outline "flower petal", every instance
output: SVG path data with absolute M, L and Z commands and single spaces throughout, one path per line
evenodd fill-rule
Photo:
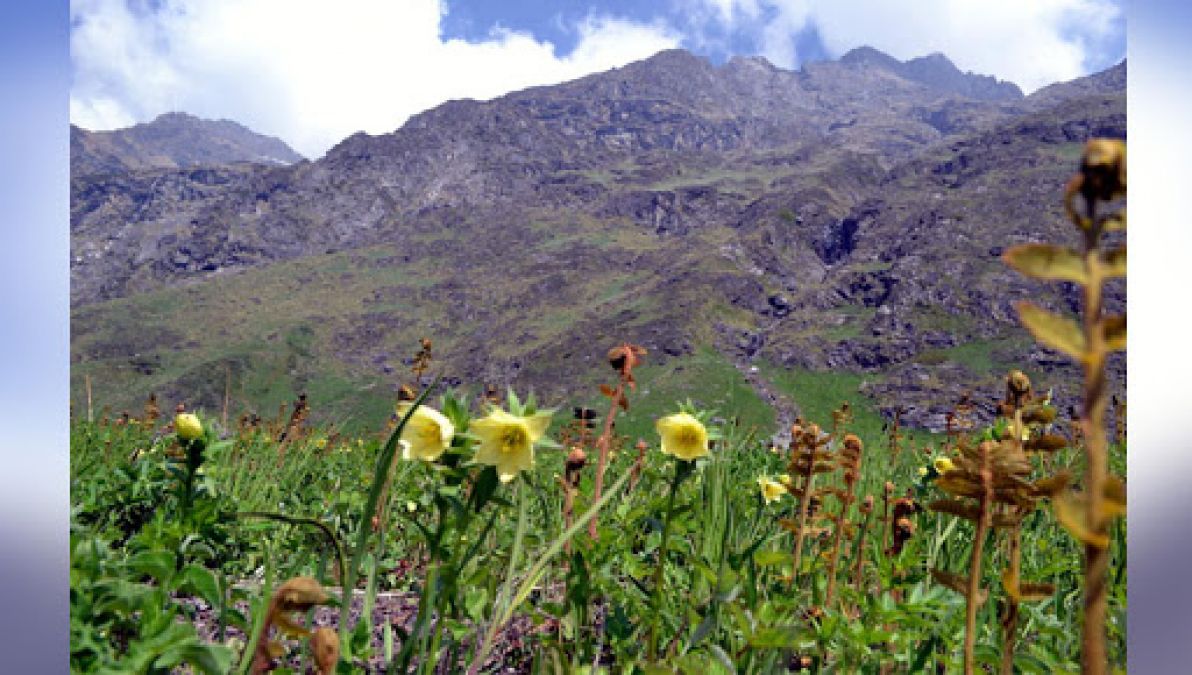
M 529 417 L 525 418 L 529 430 L 531 442 L 535 442 L 544 436 L 547 429 L 549 428 L 553 414 L 553 411 L 540 411 Z

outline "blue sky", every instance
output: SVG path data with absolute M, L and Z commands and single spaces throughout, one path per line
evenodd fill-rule
M 71 5 L 71 120 L 92 131 L 128 126 L 171 110 L 239 121 L 260 132 L 280 137 L 311 159 L 354 132 L 388 133 L 412 115 L 452 98 L 486 99 L 529 86 L 555 83 L 637 61 L 665 48 L 683 47 L 719 63 L 735 55 L 760 55 L 784 69 L 839 55 L 856 46 L 870 45 L 903 60 L 933 52 L 945 52 L 960 68 L 1013 81 L 1028 92 L 1055 81 L 1072 79 L 1116 64 L 1125 55 L 1125 21 L 1120 0 L 918 0 L 902 3 L 879 0 L 665 0 L 653 3 L 607 0 L 600 2 L 496 2 L 476 0 L 354 0 L 334 3 L 311 0 L 75 0 Z

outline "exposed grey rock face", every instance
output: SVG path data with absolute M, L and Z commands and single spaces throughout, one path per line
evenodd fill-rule
M 304 159 L 279 139 L 258 134 L 235 122 L 227 120 L 212 121 L 201 119 L 185 113 L 175 112 L 160 115 L 153 121 L 114 131 L 88 131 L 77 126 L 71 125 L 71 175 L 102 174 L 135 170 L 221 165 L 243 162 L 284 165 L 300 162 Z
M 1042 109 L 1060 104 L 1068 100 L 1092 96 L 1110 96 L 1123 94 L 1127 88 L 1127 61 L 1124 60 L 1118 64 L 1102 72 L 1086 77 L 1067 82 L 1056 83 L 1042 88 L 1028 96 L 1026 101 L 1033 109 Z
M 973 99 L 994 101 L 999 100 L 1015 101 L 1024 98 L 1021 90 L 1013 83 L 999 80 L 991 76 L 962 72 L 944 55 L 939 52 L 901 62 L 871 47 L 860 47 L 847 53 L 840 58 L 841 63 L 849 65 L 884 69 L 907 80 L 923 84 L 931 88 L 961 95 Z
M 316 162 L 260 163 L 283 152 L 252 134 L 176 116 L 104 137 L 72 128 L 72 302 L 80 341 L 99 330 L 112 300 L 185 284 L 202 284 L 241 271 L 379 247 L 392 252 L 382 257 L 355 255 L 348 275 L 383 277 L 349 313 L 324 317 L 328 326 L 315 336 L 345 368 L 388 375 L 400 366 L 388 337 L 419 329 L 459 344 L 449 374 L 463 381 L 525 381 L 549 390 L 551 371 L 630 331 L 662 360 L 712 347 L 742 366 L 757 359 L 810 368 L 842 368 L 883 374 L 871 393 L 894 381 L 923 395 L 906 419 L 930 427 L 944 404 L 988 374 L 948 362 L 947 350 L 978 340 L 1003 345 L 1018 330 L 1012 302 L 1025 297 L 1072 310 L 1072 290 L 1030 283 L 1006 268 L 996 256 L 1014 242 L 1071 239 L 1059 198 L 1085 138 L 1125 135 L 1124 67 L 1023 97 L 1014 85 L 960 71 L 940 54 L 902 62 L 874 50 L 860 48 L 839 59 L 785 72 L 758 58 L 738 58 L 718 67 L 681 49 L 556 86 L 532 88 L 488 101 L 454 100 L 415 116 L 392 134 L 349 136 Z M 1070 384 L 1075 376 L 1040 353 L 1030 363 Z M 565 325 L 536 325 L 510 318 L 541 315 L 549 309 L 566 317 Z M 115 358 L 113 342 L 105 339 L 80 350 L 90 359 Z M 476 346 L 499 334 L 509 349 Z M 1109 304 L 1122 306 L 1125 288 L 1114 288 Z M 624 288 L 603 280 L 620 275 L 629 280 Z M 607 286 L 595 298 L 587 291 L 596 281 Z M 412 320 L 434 307 L 435 320 Z

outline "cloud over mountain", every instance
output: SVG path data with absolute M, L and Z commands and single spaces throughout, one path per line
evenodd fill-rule
M 123 127 L 177 109 L 205 117 L 237 119 L 264 133 L 282 137 L 306 156 L 317 157 L 334 143 L 355 132 L 384 133 L 398 128 L 409 116 L 452 98 L 488 98 L 532 85 L 551 84 L 627 63 L 679 44 L 679 35 L 664 25 L 592 14 L 575 26 L 579 43 L 567 54 L 558 54 L 554 45 L 520 31 L 497 28 L 482 42 L 443 38 L 440 25 L 446 6 L 436 0 L 410 0 L 400 3 L 377 0 L 343 3 L 325 3 L 287 0 L 173 0 L 154 7 L 117 0 L 80 0 L 71 3 L 71 44 L 74 73 L 70 103 L 72 123 L 91 130 Z
M 797 35 L 814 29 L 828 53 L 838 56 L 857 46 L 869 45 L 903 60 L 934 52 L 945 52 L 961 69 L 990 74 L 1015 82 L 1028 93 L 1056 81 L 1069 80 L 1120 61 L 1124 16 L 1119 4 L 1108 0 L 1007 0 L 1003 2 L 974 2 L 970 0 L 920 0 L 898 3 L 867 0 L 686 0 L 693 30 L 702 35 L 720 35 L 722 40 L 752 41 L 758 52 L 775 64 L 792 69 L 807 57 L 797 49 Z

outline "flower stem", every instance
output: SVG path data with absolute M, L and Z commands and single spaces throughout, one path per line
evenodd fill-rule
M 1107 475 L 1107 454 L 1104 418 L 1107 400 L 1106 374 L 1104 369 L 1106 352 L 1102 320 L 1102 275 L 1098 242 L 1101 228 L 1095 225 L 1085 232 L 1085 267 L 1087 278 L 1084 290 L 1084 306 L 1083 325 L 1087 347 L 1084 369 L 1084 392 L 1082 421 L 1086 443 L 1086 469 L 1084 490 L 1086 495 L 1087 523 L 1095 537 L 1107 537 L 1106 520 L 1103 516 L 1102 497 Z M 1091 542 L 1085 542 L 1084 619 L 1082 631 L 1082 673 L 1100 675 L 1106 672 L 1107 659 L 1105 645 L 1106 586 L 1109 557 L 1107 548 Z M 1088 203 L 1089 219 L 1095 224 L 1094 201 L 1090 199 Z
M 675 460 L 675 471 L 671 481 L 660 544 L 658 558 L 655 569 L 653 595 L 651 599 L 651 621 L 647 645 L 647 660 L 653 663 L 656 659 L 658 634 L 660 619 L 659 605 L 661 601 L 663 584 L 665 580 L 664 573 L 668 549 L 668 542 L 676 494 L 680 483 L 685 474 L 684 467 L 689 463 L 682 460 Z
M 624 396 L 625 384 L 625 378 L 622 374 L 622 378 L 613 394 L 609 412 L 605 419 L 604 426 L 601 436 L 597 439 L 596 444 L 599 451 L 599 458 L 594 487 L 593 502 L 600 501 L 603 490 L 604 478 L 608 463 L 613 425 L 620 402 Z M 589 523 L 589 536 L 592 540 L 598 537 L 598 516 L 594 516 Z
M 1004 634 L 1001 670 L 1001 675 L 1013 675 L 1013 664 L 1019 608 L 1018 600 L 1014 597 L 1008 597 L 1006 601 L 1006 611 L 1003 620 L 1003 630 Z M 1009 538 L 1009 574 L 1016 584 L 1021 585 L 1020 575 L 1021 571 L 1021 525 L 1014 525 Z
M 814 445 L 808 448 L 807 463 L 804 476 L 803 491 L 800 497 L 798 528 L 795 538 L 792 571 L 788 587 L 793 587 L 798 575 L 800 568 L 804 541 L 814 480 Z
M 342 652 L 341 658 L 350 663 L 351 657 L 349 637 L 350 609 L 351 596 L 357 577 L 359 566 L 368 547 L 370 537 L 372 533 L 371 518 L 376 513 L 383 489 L 396 458 L 398 441 L 409 419 L 430 394 L 438 383 L 437 379 L 422 392 L 399 422 L 382 449 L 378 460 L 373 479 L 358 526 L 357 542 L 347 569 L 343 573 L 342 602 L 340 613 L 339 635 Z
M 981 466 L 980 473 L 982 492 L 979 504 L 979 511 L 969 568 L 968 591 L 966 595 L 966 615 L 964 649 L 964 675 L 974 674 L 974 658 L 976 625 L 976 616 L 979 605 L 981 562 L 984 543 L 990 525 L 991 517 L 990 508 L 993 494 L 992 471 L 987 448 L 981 448 Z

